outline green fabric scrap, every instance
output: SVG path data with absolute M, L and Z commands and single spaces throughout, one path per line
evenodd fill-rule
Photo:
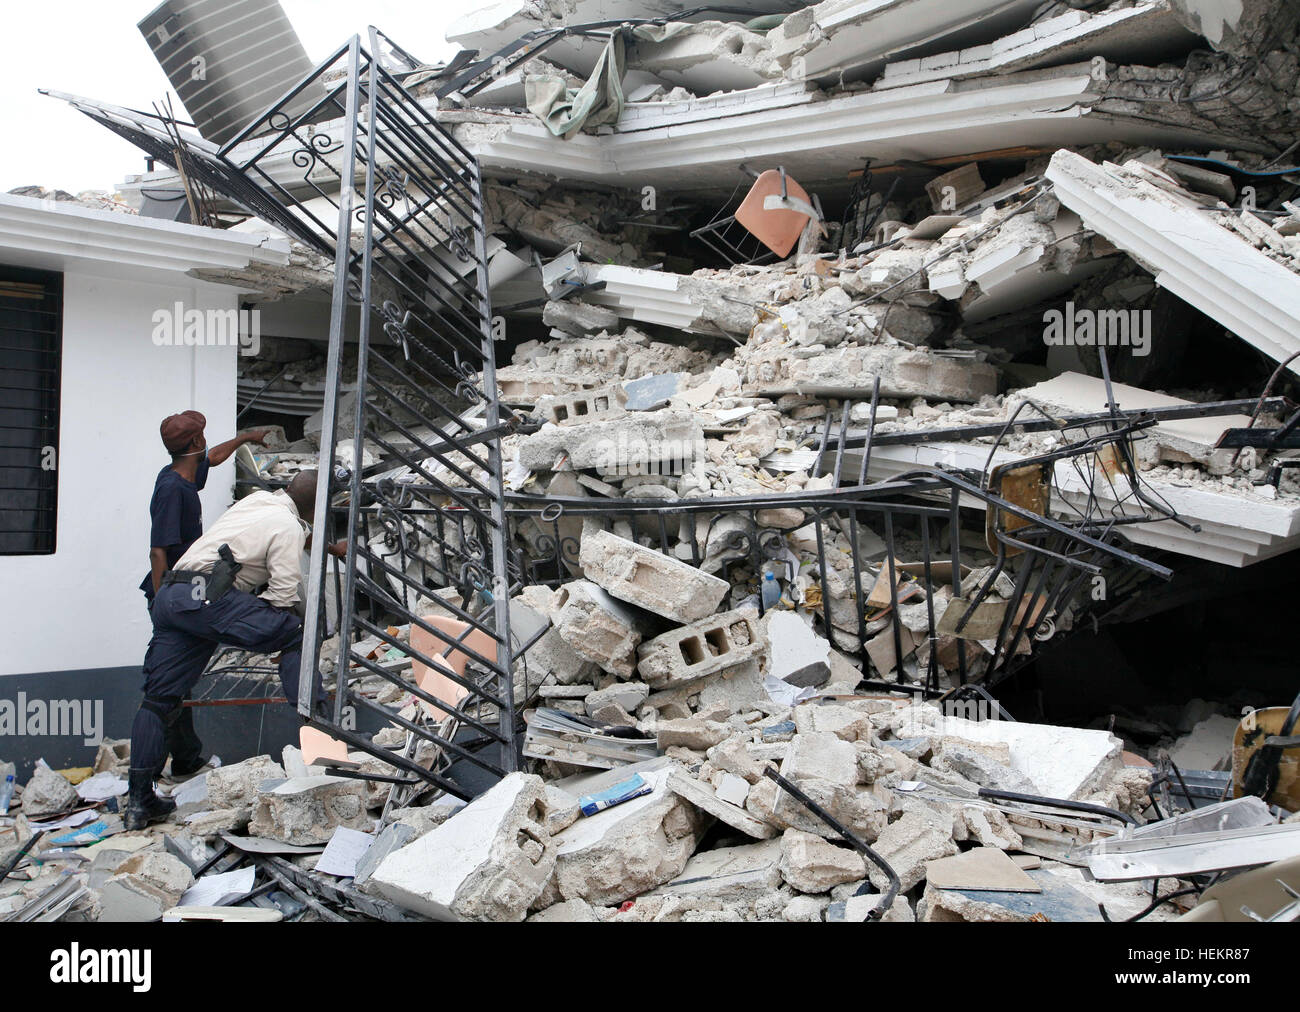
M 625 104 L 622 82 L 625 70 L 625 44 L 628 36 L 640 41 L 663 42 L 694 26 L 683 23 L 670 23 L 663 25 L 647 25 L 614 29 L 587 82 L 579 89 L 569 88 L 565 79 L 556 75 L 530 75 L 525 78 L 525 103 L 528 110 L 538 117 L 552 134 L 568 140 L 585 128 L 617 123 Z

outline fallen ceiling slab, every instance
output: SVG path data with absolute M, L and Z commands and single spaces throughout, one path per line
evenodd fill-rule
M 1193 47 L 1199 40 L 1178 21 L 1167 0 L 1146 0 L 1131 7 L 1115 7 L 1092 14 L 1081 10 L 1071 10 L 985 45 L 889 63 L 873 87 L 880 89 L 941 79 L 950 79 L 1020 71 L 1098 57 L 1120 63 L 1151 58 L 1153 54 L 1172 53 Z
M 737 163 L 781 164 L 804 184 L 824 182 L 839 185 L 869 157 L 880 161 L 921 160 L 1018 145 L 1066 147 L 1113 141 L 1197 150 L 1220 145 L 1240 150 L 1260 149 L 1258 140 L 1151 122 L 1137 117 L 1094 111 L 1091 107 L 1104 97 L 1105 83 L 1094 80 L 1089 63 L 965 81 L 947 80 L 874 92 L 859 92 L 824 98 L 804 93 L 790 95 L 789 104 L 748 111 L 735 98 L 714 117 L 700 119 L 698 105 L 684 102 L 678 120 L 668 111 L 653 127 L 641 119 L 606 136 L 579 135 L 566 142 L 552 137 L 540 123 L 519 117 L 500 121 L 501 129 L 465 141 L 489 169 L 547 173 L 623 186 L 657 185 L 677 189 L 730 187 L 737 181 Z
M 1137 162 L 1097 165 L 1072 151 L 1057 151 L 1046 173 L 1062 203 L 1079 214 L 1086 225 L 1123 249 L 1154 274 L 1157 282 L 1279 363 L 1300 351 L 1300 274 L 1262 252 L 1236 232 L 1224 226 L 1223 219 L 1234 213 L 1223 204 L 1221 211 L 1202 209 L 1213 199 L 1185 192 L 1171 179 Z M 1300 364 L 1292 363 L 1289 370 L 1300 375 Z M 1154 177 L 1166 182 L 1159 186 L 1151 181 Z
M 846 0 L 828 0 L 789 18 L 767 35 L 774 54 L 784 66 L 797 66 L 802 75 L 812 79 L 842 73 L 847 80 L 864 76 L 888 57 L 944 39 L 959 47 L 979 44 L 1024 26 L 1040 4 L 1038 0 Z

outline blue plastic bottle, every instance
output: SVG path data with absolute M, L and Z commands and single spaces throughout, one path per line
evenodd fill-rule
M 775 607 L 781 598 L 781 588 L 773 572 L 769 570 L 764 573 L 761 592 L 762 603 L 765 610 Z
M 6 776 L 3 787 L 0 787 L 0 815 L 8 815 L 11 800 L 15 786 L 15 777 L 12 773 Z

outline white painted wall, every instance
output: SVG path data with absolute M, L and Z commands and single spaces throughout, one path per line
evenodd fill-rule
M 236 347 L 156 347 L 152 341 L 152 313 L 181 300 L 187 309 L 236 309 L 239 295 L 235 289 L 194 281 L 177 272 L 130 270 L 111 278 L 70 268 L 64 275 L 64 298 L 57 538 L 56 552 L 51 556 L 0 557 L 0 628 L 5 629 L 0 675 L 140 665 L 151 632 L 139 583 L 148 568 L 150 504 L 155 475 L 169 460 L 157 433 L 164 416 L 192 408 L 207 416 L 210 445 L 232 437 L 236 426 Z M 234 459 L 213 470 L 202 499 L 205 528 L 232 502 Z M 0 261 L 24 266 L 20 261 L 0 253 Z

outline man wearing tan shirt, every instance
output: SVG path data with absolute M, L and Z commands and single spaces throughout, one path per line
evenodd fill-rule
M 164 577 L 152 607 L 154 632 L 144 662 L 144 698 L 133 722 L 126 826 L 133 831 L 173 812 L 175 803 L 156 797 L 152 785 L 165 763 L 166 728 L 180 717 L 181 704 L 203 672 L 220 642 L 265 654 L 280 653 L 279 676 L 290 705 L 297 707 L 302 634 L 300 595 L 301 557 L 311 532 L 302 518 L 312 516 L 316 494 L 317 472 L 300 472 L 283 492 L 254 492 L 234 505 L 196 541 Z M 344 554 L 345 542 L 327 548 L 336 557 Z M 318 678 L 314 691 L 315 703 L 324 702 Z

